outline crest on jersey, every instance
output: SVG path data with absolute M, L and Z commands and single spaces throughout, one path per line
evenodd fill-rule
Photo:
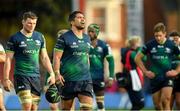
M 167 47 L 166 46 L 165 51 L 166 53 L 170 53 L 171 51 L 171 49 Z
M 97 49 L 98 52 L 103 52 L 103 49 L 102 48 L 98 46 Z
M 157 51 L 155 47 L 154 46 L 150 52 L 152 53 L 156 53 Z
M 41 45 L 41 44 L 40 40 L 35 40 L 36 44 L 37 45 Z

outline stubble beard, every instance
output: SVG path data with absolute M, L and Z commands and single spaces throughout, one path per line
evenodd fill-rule
M 77 26 L 75 27 L 79 30 L 82 30 L 86 27 L 84 26 Z

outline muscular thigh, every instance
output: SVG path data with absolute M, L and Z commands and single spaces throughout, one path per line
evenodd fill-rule
M 161 99 L 164 100 L 167 98 L 171 98 L 172 93 L 172 89 L 174 88 L 168 86 L 167 87 L 163 87 L 161 90 Z

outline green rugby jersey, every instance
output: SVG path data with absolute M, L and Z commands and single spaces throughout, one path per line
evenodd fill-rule
M 40 76 L 39 67 L 39 58 L 40 50 L 43 48 L 45 48 L 45 41 L 44 36 L 40 33 L 36 31 L 34 31 L 31 37 L 27 37 L 20 32 L 18 32 L 12 36 L 11 37 L 9 41 L 7 43 L 7 47 L 6 51 L 9 52 L 9 51 L 14 53 L 15 63 L 15 70 L 14 74 L 16 75 L 33 76 Z
M 173 56 L 180 56 L 180 51 L 178 47 L 171 41 L 167 39 L 164 44 L 160 44 L 154 39 L 150 41 L 146 44 L 145 45 L 142 50 L 143 55 L 144 54 L 147 54 L 150 58 L 150 65 L 149 67 L 151 71 L 155 73 L 156 77 L 158 77 L 159 76 L 164 78 L 167 71 L 171 70 L 172 68 L 172 62 Z
M 90 75 L 88 59 L 89 59 L 90 43 L 90 39 L 87 34 L 83 34 L 83 38 L 81 39 L 79 39 L 71 30 L 61 35 L 58 39 L 54 49 L 56 51 L 63 51 L 63 56 L 62 54 L 61 61 L 60 72 L 66 81 L 78 81 L 87 80 L 91 80 L 91 75 Z
M 101 40 L 97 40 L 97 46 L 95 47 L 91 47 L 90 54 L 90 70 L 92 78 L 92 79 L 96 80 L 94 79 L 104 80 L 104 59 L 107 57 L 112 57 L 112 54 L 110 46 L 105 42 Z

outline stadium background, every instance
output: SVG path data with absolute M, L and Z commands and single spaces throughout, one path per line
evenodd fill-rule
M 38 23 L 36 29 L 44 34 L 47 42 L 47 47 L 49 55 L 51 56 L 52 50 L 56 40 L 56 34 L 59 29 L 69 28 L 69 23 L 68 25 L 67 18 L 69 13 L 74 10 L 79 10 L 83 11 L 86 17 L 87 25 L 94 22 L 100 25 L 101 27 L 100 39 L 102 39 L 108 42 L 112 48 L 116 63 L 114 64 L 116 65 L 115 72 L 121 71 L 120 58 L 120 48 L 124 47 L 125 39 L 133 35 L 140 35 L 145 43 L 148 40 L 153 36 L 152 34 L 153 26 L 158 22 L 164 22 L 167 26 L 167 31 L 177 30 L 180 31 L 180 0 L 0 0 L 0 41 L 4 46 L 10 35 L 21 29 L 21 14 L 26 11 L 32 10 L 37 14 L 39 18 Z M 122 89 L 118 89 L 115 84 L 113 88 L 107 89 L 105 97 L 105 101 L 106 107 L 111 109 L 124 108 L 129 108 L 130 106 L 128 102 L 126 104 L 127 94 Z M 4 92 L 5 104 L 8 109 L 16 109 L 20 108 L 20 106 L 17 97 L 13 91 L 10 93 Z M 152 100 L 148 90 L 148 82 L 146 82 L 145 87 L 146 103 L 145 108 L 153 108 Z M 42 100 L 40 105 L 40 109 L 44 109 L 48 108 L 47 102 L 44 98 L 44 95 L 42 95 Z M 0 70 L 0 78 L 2 78 L 2 70 Z M 0 64 L 0 69 L 3 69 L 3 64 Z M 13 67 L 11 73 L 11 79 L 13 79 L 12 75 L 13 73 Z M 44 76 L 45 72 L 41 72 L 43 78 Z M 44 83 L 44 78 L 42 79 L 42 87 Z

